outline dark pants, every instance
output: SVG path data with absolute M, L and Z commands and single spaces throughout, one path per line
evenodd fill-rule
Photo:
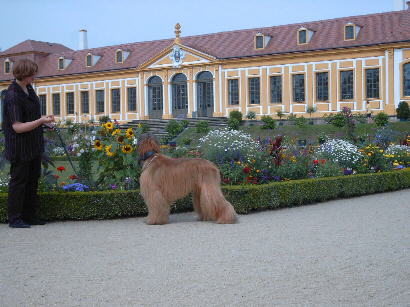
M 35 217 L 36 211 L 39 205 L 39 199 L 37 194 L 38 182 L 41 172 L 41 157 L 28 161 L 17 161 L 11 162 L 10 171 L 10 177 L 8 199 L 8 217 L 9 223 L 13 223 L 18 219 L 28 220 Z

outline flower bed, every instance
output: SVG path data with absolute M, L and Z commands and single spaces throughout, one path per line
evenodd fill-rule
M 239 214 L 246 214 L 253 210 L 283 208 L 315 203 L 335 199 L 410 188 L 410 169 L 351 176 L 344 176 L 271 183 L 262 185 L 223 186 L 223 191 L 228 200 L 232 203 Z M 147 214 L 147 209 L 138 190 L 128 191 L 75 192 L 69 193 L 54 192 L 40 193 L 40 199 L 42 204 L 40 213 L 41 217 L 47 220 L 77 220 L 100 219 L 140 216 Z M 178 212 L 192 210 L 192 203 L 189 196 L 174 204 L 172 212 Z M 7 202 L 7 193 L 0 193 L 0 222 L 6 222 Z

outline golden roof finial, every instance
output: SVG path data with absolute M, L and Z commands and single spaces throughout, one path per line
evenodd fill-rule
M 181 27 L 181 26 L 178 22 L 175 26 L 175 33 L 176 37 L 175 39 L 175 43 L 180 43 L 180 36 L 181 30 L 180 31 Z

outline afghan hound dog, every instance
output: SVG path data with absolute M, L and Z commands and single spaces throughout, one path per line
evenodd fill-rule
M 211 162 L 207 160 L 198 158 L 171 158 L 160 153 L 160 148 L 159 144 L 153 136 L 145 135 L 138 140 L 138 152 L 143 163 L 140 179 L 140 190 L 148 209 L 148 215 L 145 222 L 148 224 L 164 224 L 168 223 L 170 211 L 170 207 L 173 202 L 193 192 L 193 206 L 201 221 L 215 221 L 222 224 L 229 223 L 235 223 L 237 219 L 235 211 L 233 207 L 225 198 L 222 193 L 220 186 L 220 173 L 218 168 Z

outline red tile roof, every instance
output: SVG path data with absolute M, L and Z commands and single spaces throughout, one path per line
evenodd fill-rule
M 181 44 L 221 59 L 247 57 L 267 54 L 276 54 L 296 52 L 303 52 L 324 49 L 346 48 L 358 46 L 374 45 L 405 41 L 410 42 L 410 10 L 399 11 L 348 17 L 279 26 L 233 31 L 186 37 L 181 37 Z M 75 51 L 67 50 L 56 51 L 57 45 L 61 48 L 69 48 L 54 43 L 49 55 L 41 60 L 38 77 L 54 76 L 132 68 L 138 67 L 148 61 L 173 44 L 174 39 L 160 40 L 134 43 Z M 344 41 L 344 27 L 349 21 L 361 27 L 356 40 Z M 314 32 L 313 36 L 308 44 L 297 45 L 297 32 L 302 26 Z M 272 37 L 264 49 L 254 50 L 254 35 L 259 32 Z M 85 67 L 85 59 L 88 52 L 102 57 L 94 67 Z M 115 53 L 117 49 L 127 50 L 131 52 L 128 58 L 122 63 L 115 63 Z M 74 60 L 65 70 L 59 71 L 57 68 L 58 58 L 62 56 Z M 29 41 L 33 50 L 46 50 L 46 43 L 33 41 Z M 0 58 L 11 51 L 22 50 L 22 44 L 29 44 L 26 41 L 1 53 Z M 1 66 L 0 68 L 0 80 L 10 80 L 13 75 L 5 75 Z
M 9 55 L 25 52 L 33 52 L 54 53 L 68 51 L 73 50 L 61 44 L 45 42 L 32 40 L 26 40 L 4 51 L 0 52 L 0 56 L 4 56 Z

